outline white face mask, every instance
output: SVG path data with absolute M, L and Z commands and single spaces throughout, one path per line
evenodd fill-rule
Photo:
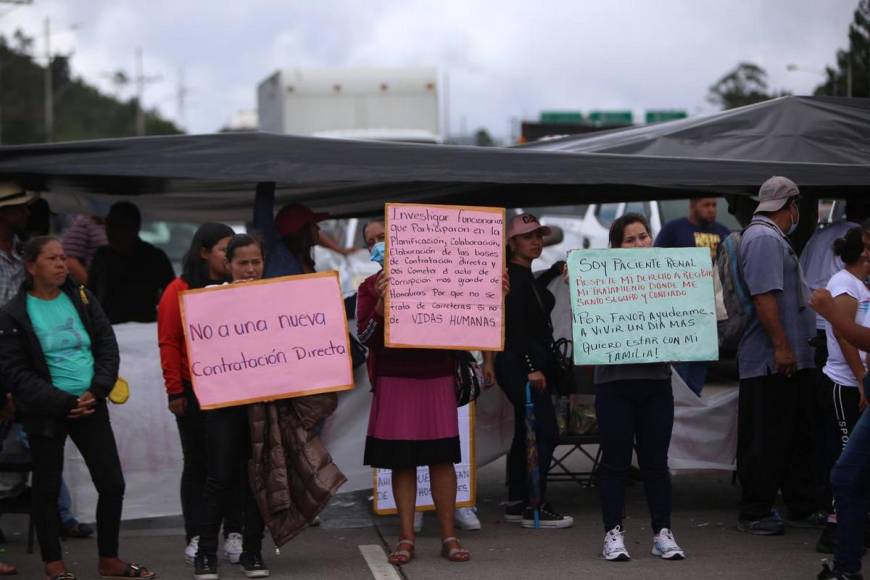
M 792 223 L 787 232 L 786 233 L 787 236 L 790 236 L 796 230 L 799 223 L 799 212 L 797 218 L 792 217 Z

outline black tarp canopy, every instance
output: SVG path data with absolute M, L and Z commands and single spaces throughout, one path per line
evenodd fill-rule
M 340 216 L 378 213 L 387 200 L 508 206 L 573 204 L 612 200 L 683 198 L 699 194 L 752 194 L 769 175 L 780 174 L 795 179 L 805 194 L 828 197 L 866 196 L 870 188 L 870 100 L 815 97 L 786 97 L 701 118 L 548 141 L 518 148 L 482 148 L 336 140 L 254 133 L 151 137 L 0 147 L 0 179 L 19 179 L 29 188 L 51 192 L 53 206 L 63 211 L 73 211 L 79 201 L 110 196 L 133 196 L 150 218 L 247 220 L 256 182 L 275 182 L 280 202 L 298 201 Z

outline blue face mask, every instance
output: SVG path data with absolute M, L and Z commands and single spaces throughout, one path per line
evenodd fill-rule
M 384 263 L 385 251 L 385 242 L 381 241 L 375 244 L 370 251 L 370 260 L 377 263 L 383 268 Z
M 795 232 L 798 226 L 799 220 L 799 213 L 798 216 L 798 220 L 793 220 L 791 225 L 786 233 L 786 236 L 789 236 Z

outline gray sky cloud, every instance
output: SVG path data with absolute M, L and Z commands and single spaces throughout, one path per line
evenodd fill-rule
M 449 74 L 451 129 L 486 127 L 497 136 L 507 134 L 511 118 L 534 118 L 543 109 L 616 109 L 681 108 L 695 114 L 713 110 L 705 100 L 708 87 L 739 61 L 753 61 L 767 69 L 772 87 L 806 95 L 822 78 L 817 73 L 785 70 L 790 62 L 816 71 L 833 62 L 835 51 L 846 44 L 846 33 L 858 0 L 754 0 L 685 2 L 678 0 L 609 1 L 407 0 L 403 1 L 211 0 L 36 0 L 33 5 L 10 10 L 0 17 L 0 32 L 10 35 L 18 26 L 38 38 L 37 48 L 42 51 L 42 18 L 50 15 L 55 33 L 51 42 L 58 52 L 73 51 L 73 71 L 110 93 L 112 88 L 105 74 L 118 69 L 133 70 L 135 47 L 143 47 L 147 74 L 161 74 L 162 80 L 148 86 L 145 103 L 177 119 L 175 92 L 180 69 L 189 88 L 186 124 L 191 132 L 214 132 L 237 111 L 255 108 L 256 84 L 280 67 L 434 65 Z M 83 26 L 72 33 L 66 30 L 75 22 Z

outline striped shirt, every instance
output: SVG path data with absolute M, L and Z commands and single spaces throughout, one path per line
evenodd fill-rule
M 66 255 L 77 258 L 85 267 L 89 267 L 98 248 L 108 244 L 104 225 L 93 216 L 82 214 L 77 216 L 71 225 L 64 232 L 62 242 Z

